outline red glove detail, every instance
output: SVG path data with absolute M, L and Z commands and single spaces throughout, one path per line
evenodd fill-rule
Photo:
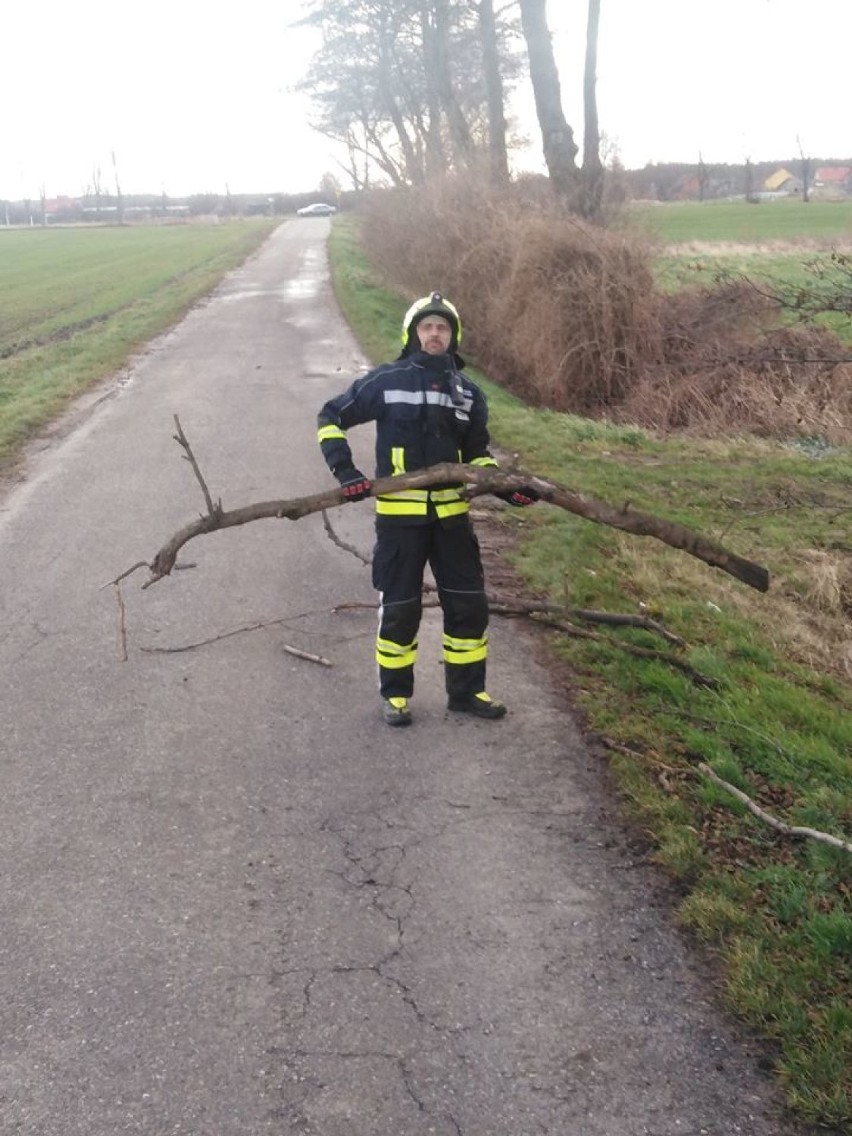
M 337 475 L 347 501 L 359 501 L 370 495 L 372 488 L 371 481 L 360 471 L 353 467 L 342 471 Z
M 517 507 L 522 507 L 531 505 L 540 499 L 539 494 L 531 487 L 525 487 L 521 490 L 509 491 L 500 495 L 502 499 L 511 505 Z

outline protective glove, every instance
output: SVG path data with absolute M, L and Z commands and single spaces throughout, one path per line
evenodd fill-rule
M 521 489 L 507 491 L 497 494 L 499 498 L 516 507 L 523 507 L 531 505 L 540 499 L 539 494 L 530 486 L 525 486 Z
M 370 495 L 372 488 L 370 480 L 354 466 L 346 466 L 334 470 L 334 474 L 341 486 L 347 500 L 352 502 L 361 500 Z

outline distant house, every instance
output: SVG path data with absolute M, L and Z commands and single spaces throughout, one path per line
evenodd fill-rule
M 61 196 L 54 198 L 45 198 L 43 202 L 43 216 L 45 223 L 60 223 L 78 220 L 81 214 L 81 201 L 65 196 Z
M 814 189 L 822 196 L 842 197 L 852 194 L 852 166 L 832 166 L 830 167 L 820 167 L 815 171 L 813 183 Z
M 800 193 L 802 189 L 802 184 L 801 180 L 784 168 L 780 168 L 766 178 L 763 184 L 765 190 L 772 193 L 793 194 Z

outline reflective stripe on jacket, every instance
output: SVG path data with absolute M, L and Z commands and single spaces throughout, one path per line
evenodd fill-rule
M 456 371 L 451 355 L 435 356 L 420 352 L 381 366 L 355 381 L 346 392 L 326 402 L 318 417 L 318 439 L 325 459 L 333 472 L 353 463 L 346 432 L 353 426 L 376 421 L 375 477 L 386 477 L 414 471 L 445 462 L 497 466 L 488 449 L 487 405 L 481 390 L 467 376 Z M 468 513 L 468 503 L 459 497 L 459 484 L 387 493 L 375 499 L 378 523 L 426 523 L 433 519 L 446 520 Z M 456 402 L 450 393 L 455 384 Z

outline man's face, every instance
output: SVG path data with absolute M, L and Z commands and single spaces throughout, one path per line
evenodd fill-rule
M 415 328 L 419 341 L 421 350 L 432 355 L 437 355 L 445 353 L 449 350 L 452 338 L 452 329 L 448 320 L 438 315 L 427 315 L 418 322 Z

